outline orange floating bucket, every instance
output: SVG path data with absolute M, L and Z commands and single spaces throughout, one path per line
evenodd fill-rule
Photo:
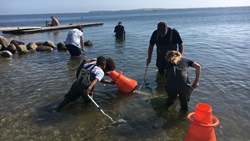
M 125 93 L 129 93 L 133 91 L 137 85 L 137 81 L 136 81 L 132 79 L 122 75 L 122 72 L 117 73 L 116 71 L 112 71 L 109 75 L 109 76 L 112 80 L 116 80 L 116 84 L 119 89 L 123 92 Z
M 195 112 L 190 113 L 187 117 L 189 121 L 191 124 L 185 137 L 184 141 L 216 141 L 216 136 L 214 132 L 214 127 L 218 125 L 219 124 L 219 120 L 214 116 L 212 114 L 212 107 L 209 105 L 204 103 L 200 103 L 198 104 L 197 104 Z M 190 118 L 193 116 L 194 116 L 194 118 Z

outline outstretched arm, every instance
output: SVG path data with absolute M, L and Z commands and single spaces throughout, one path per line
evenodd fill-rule
M 195 62 L 194 62 L 192 66 L 193 67 L 196 69 L 195 78 L 195 79 L 192 85 L 193 88 L 197 88 L 199 86 L 199 82 L 201 70 L 201 68 L 200 64 L 199 64 Z
M 102 79 L 101 82 L 103 83 L 112 84 L 116 84 L 116 81 L 114 80 L 110 80 Z

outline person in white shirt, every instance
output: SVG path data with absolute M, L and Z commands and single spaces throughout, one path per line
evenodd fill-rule
M 68 32 L 66 40 L 65 39 L 65 44 L 67 49 L 71 55 L 72 56 L 78 56 L 82 54 L 84 51 L 85 53 L 84 44 L 84 40 L 82 26 L 78 25 L 75 29 L 73 29 Z
M 77 70 L 76 75 L 77 80 L 73 83 L 68 93 L 64 96 L 64 100 L 60 103 L 58 107 L 51 112 L 57 112 L 59 111 L 68 104 L 75 101 L 81 96 L 83 97 L 86 104 L 90 102 L 90 100 L 87 95 L 93 96 L 92 91 L 97 82 L 100 82 L 110 84 L 116 84 L 116 81 L 103 79 L 104 75 L 111 71 L 115 69 L 115 65 L 114 61 L 110 58 L 106 58 L 102 56 L 100 56 L 96 59 L 97 58 L 92 58 L 91 60 L 83 61 L 79 66 Z

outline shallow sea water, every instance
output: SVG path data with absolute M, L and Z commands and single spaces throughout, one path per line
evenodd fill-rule
M 0 120 L 1 140 L 91 140 L 145 140 L 150 141 L 183 140 L 190 125 L 185 115 L 180 112 L 180 106 L 178 101 L 167 111 L 163 106 L 167 96 L 164 88 L 166 81 L 164 77 L 159 76 L 153 58 L 146 74 L 146 82 L 143 82 L 149 40 L 152 33 L 159 21 L 167 21 L 168 25 L 178 30 L 184 43 L 184 55 L 202 65 L 200 87 L 193 91 L 189 105 L 189 112 L 195 111 L 195 106 L 199 103 L 206 103 L 212 105 L 212 114 L 219 119 L 220 123 L 215 129 L 217 140 L 222 141 L 246 141 L 250 139 L 249 133 L 250 125 L 249 119 L 250 115 L 249 101 L 250 83 L 249 49 L 250 43 L 250 28 L 249 7 L 235 8 L 191 9 L 156 11 L 131 11 L 64 14 L 55 14 L 54 16 L 61 20 L 62 24 L 82 22 L 105 22 L 102 26 L 84 28 L 85 40 L 90 40 L 94 43 L 92 47 L 86 47 L 87 53 L 81 58 L 71 58 L 68 52 L 60 52 L 56 49 L 51 52 L 32 52 L 22 55 L 16 54 L 11 58 L 0 58 Z M 128 124 L 112 125 L 111 121 L 98 110 L 95 105 L 91 103 L 86 106 L 81 98 L 64 108 L 61 112 L 55 113 L 51 112 L 63 99 L 75 79 L 75 71 L 82 58 L 88 59 L 101 55 L 115 59 L 118 72 L 123 71 L 123 75 L 138 81 L 135 93 L 121 93 L 115 85 L 107 85 L 100 83 L 95 87 L 95 100 L 104 111 L 115 120 L 124 119 Z M 56 43 L 65 40 L 68 30 L 56 31 L 23 35 L 4 35 L 9 41 L 13 39 L 27 43 L 50 40 Z M 51 15 L 13 15 L 11 16 L 1 16 L 2 24 L 12 23 L 14 27 L 18 23 L 25 26 L 38 25 Z M 113 30 L 118 21 L 122 21 L 127 33 L 125 40 L 118 40 L 114 38 Z M 190 81 L 194 79 L 194 69 L 190 68 Z M 30 18 L 34 19 L 33 24 L 26 21 Z M 17 18 L 15 23 L 7 17 Z M 155 49 L 152 56 L 155 58 Z

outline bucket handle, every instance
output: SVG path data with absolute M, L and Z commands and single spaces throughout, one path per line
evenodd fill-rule
M 120 75 L 121 77 L 123 73 L 121 70 L 119 73 L 119 76 L 116 78 L 119 79 Z

